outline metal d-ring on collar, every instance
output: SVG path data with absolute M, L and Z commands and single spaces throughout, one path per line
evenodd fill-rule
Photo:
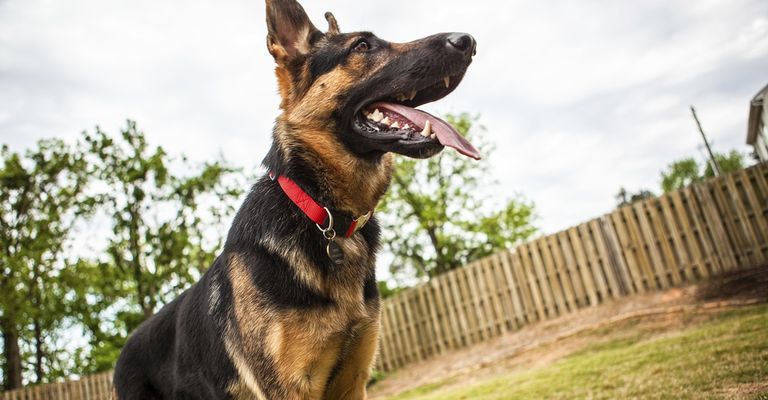
M 334 219 L 332 214 L 329 209 L 318 204 L 292 180 L 284 176 L 277 176 L 274 171 L 269 171 L 268 175 L 270 180 L 277 181 L 279 185 L 288 198 L 315 223 L 317 227 L 322 233 L 327 243 L 326 248 L 326 252 L 334 265 L 341 265 L 344 261 L 344 254 L 343 250 L 339 244 L 334 242 L 337 234 L 334 228 Z M 352 222 L 346 230 L 345 237 L 349 237 L 366 224 L 370 218 L 372 212 L 369 212 L 363 216 L 359 217 Z M 323 217 L 322 212 L 324 209 L 327 219 Z M 320 224 L 325 224 L 326 220 L 328 224 L 325 228 Z
M 328 216 L 328 228 L 323 228 L 320 224 L 316 224 L 317 228 L 322 232 L 324 236 L 327 240 L 332 241 L 336 237 L 336 233 L 333 227 L 334 223 L 333 217 L 330 211 L 327 207 L 323 207 L 326 212 Z

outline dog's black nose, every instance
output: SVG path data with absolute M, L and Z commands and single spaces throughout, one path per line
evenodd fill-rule
M 474 38 L 470 35 L 466 33 L 459 33 L 457 32 L 448 34 L 447 39 L 448 44 L 455 49 L 463 53 L 468 54 L 474 55 L 476 51 L 476 42 Z

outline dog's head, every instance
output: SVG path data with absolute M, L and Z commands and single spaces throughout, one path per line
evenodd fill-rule
M 333 15 L 326 12 L 329 28 L 324 34 L 314 26 L 301 6 L 294 0 L 267 0 L 268 48 L 275 60 L 283 113 L 278 122 L 283 126 L 275 140 L 299 146 L 308 146 L 318 153 L 348 153 L 342 156 L 372 160 L 390 152 L 421 158 L 429 157 L 449 146 L 470 157 L 480 158 L 478 151 L 446 122 L 414 107 L 443 98 L 458 86 L 474 56 L 476 45 L 474 38 L 466 33 L 442 33 L 407 43 L 390 43 L 369 32 L 341 33 Z

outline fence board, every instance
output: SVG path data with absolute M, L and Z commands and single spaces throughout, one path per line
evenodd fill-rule
M 723 188 L 723 183 L 719 177 L 704 185 L 709 193 L 715 201 L 711 206 L 716 208 L 717 215 L 719 215 L 724 223 L 724 229 L 728 232 L 727 236 L 735 247 L 739 265 L 743 265 L 754 261 L 752 256 L 749 251 L 749 246 L 743 236 L 743 224 L 738 221 L 738 210 L 731 201 L 730 194 L 725 192 Z M 726 270 L 730 270 L 732 266 L 726 265 Z
M 748 191 L 748 180 L 742 180 L 741 178 L 746 175 L 742 169 L 741 173 L 731 174 L 725 177 L 732 200 L 735 204 L 738 212 L 738 217 L 742 222 L 744 234 L 754 260 L 759 264 L 763 264 L 768 260 L 762 249 L 764 243 L 761 226 L 766 222 L 765 219 L 757 219 L 752 218 L 752 211 L 754 208 L 749 197 L 754 197 L 754 192 Z
M 647 290 L 640 272 L 640 267 L 637 255 L 636 249 L 629 234 L 629 228 L 626 223 L 624 216 L 622 212 L 615 212 L 609 215 L 609 218 L 619 241 L 620 249 L 627 266 L 627 270 L 629 274 L 628 284 L 631 284 L 632 289 L 631 293 L 642 293 Z
M 470 339 L 470 343 L 476 343 L 482 341 L 482 339 L 479 333 L 479 327 L 478 316 L 475 310 L 473 297 L 470 295 L 471 291 L 467 289 L 468 284 L 468 280 L 467 276 L 468 270 L 467 268 L 462 268 L 456 271 L 456 276 L 461 290 L 462 302 L 467 316 L 468 326 L 468 332 Z
M 580 234 L 582 245 L 584 251 L 586 272 L 595 286 L 598 302 L 602 301 L 608 298 L 609 293 L 607 284 L 603 273 L 600 266 L 601 262 L 596 247 L 595 240 L 590 229 L 589 223 L 583 223 L 577 229 Z
M 681 207 L 680 213 L 684 216 L 686 221 L 690 221 L 690 236 L 693 246 L 698 254 L 699 264 L 700 267 L 699 272 L 703 278 L 707 278 L 711 272 L 716 270 L 720 260 L 712 258 L 712 251 L 708 241 L 705 237 L 701 222 L 703 217 L 701 216 L 702 211 L 698 210 L 698 199 L 693 191 L 689 187 L 675 193 L 685 200 L 686 207 Z
M 500 296 L 495 269 L 489 256 L 481 261 L 481 270 L 483 273 L 486 285 L 485 285 L 489 292 L 490 303 L 493 314 L 493 327 L 494 335 L 498 335 L 507 330 L 506 326 L 506 321 L 504 311 L 499 298 Z
M 635 213 L 637 220 L 641 238 L 644 243 L 644 248 L 647 256 L 649 271 L 651 275 L 651 280 L 655 282 L 659 289 L 665 289 L 670 287 L 671 283 L 663 269 L 664 264 L 653 232 L 651 228 L 647 212 L 647 202 L 638 202 L 633 205 L 633 209 Z
M 680 264 L 671 247 L 678 244 L 668 235 L 668 221 L 666 221 L 661 210 L 661 201 L 648 203 L 648 210 L 651 222 L 651 227 L 661 252 L 660 252 L 664 262 L 661 266 L 664 272 L 670 280 L 672 285 L 677 286 L 682 283 L 682 277 L 680 271 Z
M 478 298 L 482 307 L 485 319 L 484 328 L 483 330 L 487 338 L 490 338 L 496 336 L 494 327 L 495 323 L 495 318 L 491 298 L 491 291 L 487 284 L 487 282 L 485 278 L 483 260 L 482 260 L 475 263 L 473 267 L 473 273 L 479 293 Z
M 537 286 L 541 294 L 543 304 L 546 315 L 545 318 L 551 318 L 557 315 L 555 308 L 551 286 L 548 281 L 546 272 L 544 268 L 542 260 L 537 247 L 538 239 L 529 243 L 527 247 L 533 265 L 533 269 L 535 273 Z
M 610 293 L 606 292 L 605 296 L 606 300 L 609 297 L 618 298 L 622 295 L 616 275 L 615 269 L 611 267 L 612 259 L 604 234 L 602 224 L 600 219 L 594 219 L 588 223 L 593 236 L 593 240 L 599 261 L 599 266 L 601 274 L 605 280 L 605 284 Z
M 683 239 L 684 229 L 675 215 L 673 200 L 671 196 L 663 196 L 660 200 L 661 212 L 666 222 L 666 226 L 668 234 L 672 243 L 671 249 L 674 255 L 674 261 L 678 267 L 677 269 L 680 274 L 681 280 L 686 281 L 692 281 L 696 278 L 693 273 L 693 262 L 688 250 L 686 241 Z
M 590 272 L 588 269 L 587 261 L 577 227 L 574 227 L 567 230 L 569 239 L 569 245 L 575 256 L 576 265 L 578 277 L 584 286 L 585 291 L 587 295 L 588 304 L 593 306 L 599 303 L 596 289 Z
M 460 337 L 461 333 L 457 323 L 456 308 L 452 306 L 450 295 L 449 282 L 446 276 L 439 280 L 435 280 L 435 284 L 433 287 L 433 292 L 439 305 L 439 310 L 442 316 L 442 324 L 440 324 L 444 343 L 440 343 L 438 350 L 441 354 L 450 349 L 461 347 Z
M 622 251 L 621 244 L 614 226 L 611 220 L 608 216 L 604 216 L 599 219 L 601 228 L 607 249 L 610 255 L 609 260 L 610 268 L 613 269 L 619 290 L 616 295 L 625 295 L 635 293 L 635 288 L 632 282 L 632 277 L 624 255 Z
M 692 203 L 694 209 L 699 210 L 698 214 L 701 218 L 699 234 L 707 251 L 707 257 L 713 261 L 711 264 L 710 275 L 727 270 L 734 266 L 739 265 L 739 259 L 743 259 L 743 256 L 738 253 L 736 244 L 731 237 L 727 236 L 724 226 L 726 222 L 720 216 L 716 207 L 714 198 L 712 197 L 708 183 L 705 183 L 700 186 L 689 188 L 694 195 L 695 199 Z
M 524 244 L 519 247 L 520 252 L 518 253 L 522 262 L 522 271 L 527 277 L 528 285 L 534 304 L 536 312 L 537 320 L 545 320 L 547 317 L 543 297 L 537 282 L 535 267 L 531 258 L 529 244 Z
M 460 290 L 457 279 L 457 274 L 453 272 L 448 274 L 448 280 L 450 284 L 450 290 L 453 302 L 453 307 L 457 315 L 460 328 L 461 336 L 460 340 L 456 340 L 460 343 L 467 345 L 472 344 L 471 338 L 469 334 L 470 330 L 466 313 L 460 293 Z
M 566 230 L 553 235 L 558 242 L 558 246 L 564 258 L 564 267 L 567 272 L 567 279 L 570 281 L 574 291 L 575 301 L 574 305 L 571 307 L 575 310 L 585 306 L 588 302 L 586 292 L 577 270 L 575 258 L 569 244 L 569 241 Z
M 566 305 L 565 312 L 571 312 L 577 309 L 576 300 L 576 296 L 574 288 L 567 270 L 565 259 L 556 236 L 551 234 L 547 238 L 556 272 L 559 278 L 563 293 L 564 299 Z
M 503 328 L 505 332 L 515 329 L 515 311 L 513 308 L 513 302 L 511 296 L 510 287 L 504 274 L 504 268 L 500 257 L 501 253 L 496 253 L 489 257 L 493 267 L 494 277 L 499 295 L 499 301 L 502 308 L 503 322 Z
M 498 254 L 502 264 L 503 271 L 510 294 L 514 311 L 513 318 L 511 318 L 515 329 L 526 324 L 526 313 L 522 301 L 520 290 L 517 285 L 518 279 L 514 278 L 511 260 L 511 253 L 508 251 L 504 251 Z
M 541 259 L 548 277 L 550 288 L 557 308 L 556 315 L 564 314 L 568 311 L 565 301 L 564 293 L 557 269 L 555 260 L 546 237 L 542 237 L 537 242 L 538 247 L 541 254 Z
M 440 319 L 437 308 L 440 301 L 437 299 L 437 295 L 434 291 L 438 282 L 434 281 L 426 285 L 421 286 L 414 291 L 416 295 L 420 309 L 425 311 L 424 315 L 430 318 L 425 320 L 425 329 L 419 336 L 431 336 L 431 340 L 426 349 L 427 354 L 442 354 L 444 338 L 443 333 L 440 329 Z M 430 335 L 426 334 L 428 331 L 433 333 Z

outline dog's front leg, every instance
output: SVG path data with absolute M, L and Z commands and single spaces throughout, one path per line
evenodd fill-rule
M 366 400 L 366 385 L 369 380 L 378 343 L 379 323 L 378 319 L 372 319 L 364 323 L 357 328 L 354 335 L 350 338 L 344 351 L 345 357 L 341 362 L 340 369 L 329 384 L 324 397 L 327 400 Z

